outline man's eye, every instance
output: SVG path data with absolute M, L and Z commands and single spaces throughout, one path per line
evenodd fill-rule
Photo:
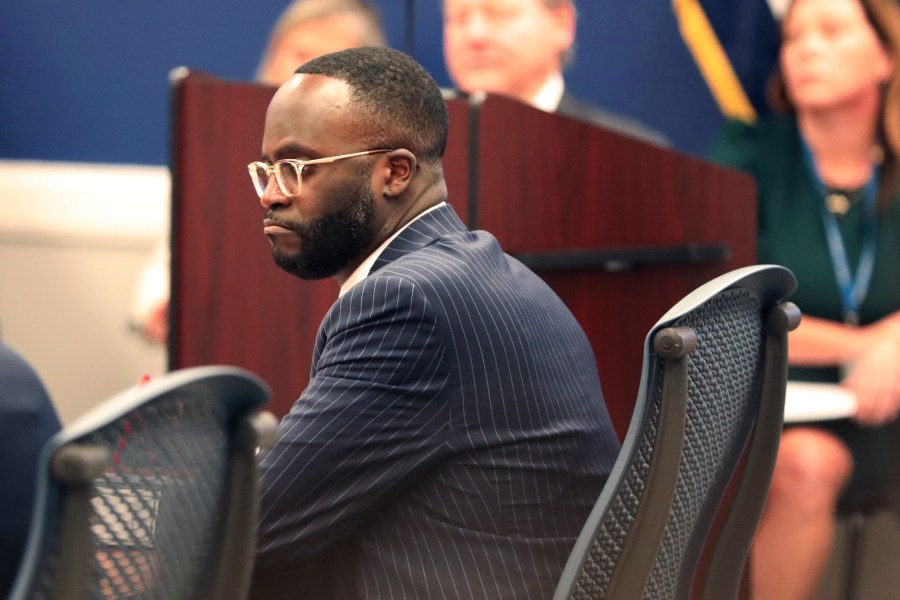
M 446 23 L 455 25 L 459 25 L 465 22 L 468 18 L 468 12 L 461 10 L 457 9 L 455 10 L 449 10 L 445 12 L 444 19 Z
M 503 22 L 512 20 L 518 16 L 518 12 L 514 7 L 490 6 L 486 12 L 486 17 L 493 22 Z

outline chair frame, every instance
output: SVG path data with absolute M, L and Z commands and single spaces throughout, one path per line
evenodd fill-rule
M 687 407 L 688 371 L 689 356 L 696 346 L 696 333 L 689 327 L 671 327 L 674 322 L 728 289 L 745 288 L 757 295 L 763 307 L 771 307 L 764 316 L 764 357 L 759 411 L 743 448 L 744 466 L 734 499 L 725 513 L 702 590 L 703 600 L 737 598 L 750 544 L 765 503 L 765 494 L 747 493 L 760 486 L 768 490 L 783 423 L 784 394 L 787 374 L 787 332 L 799 325 L 800 311 L 790 302 L 777 303 L 794 291 L 797 283 L 789 270 L 771 264 L 734 270 L 703 285 L 670 309 L 651 329 L 646 339 L 641 384 L 634 413 L 619 457 L 573 549 L 553 599 L 565 600 L 571 597 L 580 572 L 614 499 L 618 496 L 639 449 L 652 407 L 650 388 L 658 379 L 660 369 L 665 369 L 656 438 L 642 496 L 612 571 L 606 597 L 618 600 L 642 597 L 660 546 L 675 493 L 678 468 L 681 460 Z M 724 483 L 712 489 L 707 498 L 717 500 L 704 506 L 681 565 L 675 597 L 690 599 L 695 571 L 726 487 Z M 724 479 L 734 478 L 734 469 Z
M 725 515 L 725 519 L 714 546 L 703 588 L 703 600 L 718 600 L 724 598 L 737 598 L 740 591 L 740 583 L 755 532 L 764 510 L 767 494 L 753 494 L 752 488 L 763 485 L 766 490 L 770 487 L 783 426 L 784 404 L 788 366 L 788 353 L 787 334 L 798 326 L 801 318 L 800 311 L 796 305 L 785 302 L 770 308 L 765 320 L 766 346 L 762 394 L 754 430 L 744 454 L 744 466 L 737 489 Z
M 251 373 L 235 367 L 210 366 L 185 369 L 168 374 L 144 386 L 121 393 L 96 408 L 49 440 L 42 451 L 41 465 L 45 466 L 39 474 L 37 497 L 28 542 L 10 600 L 24 600 L 28 595 L 38 574 L 40 554 L 48 542 L 47 520 L 60 510 L 60 556 L 54 577 L 54 597 L 76 600 L 90 597 L 87 582 L 91 581 L 95 545 L 90 520 L 95 511 L 91 502 L 93 481 L 103 475 L 112 458 L 106 448 L 81 441 L 84 437 L 144 406 L 175 392 L 198 387 L 220 399 L 238 417 L 230 441 L 230 455 L 225 506 L 225 520 L 216 554 L 198 588 L 195 598 L 222 600 L 245 597 L 249 589 L 255 546 L 255 532 L 257 527 L 259 487 L 256 458 L 257 448 L 272 445 L 276 436 L 277 421 L 272 414 L 259 410 L 268 400 L 270 393 L 265 383 Z

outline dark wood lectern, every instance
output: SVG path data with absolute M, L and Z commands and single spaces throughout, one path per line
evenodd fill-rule
M 449 100 L 451 132 L 444 164 L 450 202 L 470 227 L 491 231 L 509 253 L 517 256 L 547 280 L 579 319 L 594 347 L 607 403 L 620 436 L 625 436 L 637 391 L 644 335 L 656 319 L 687 292 L 724 271 L 755 262 L 755 187 L 750 177 L 598 128 L 577 120 L 543 112 L 500 97 Z M 259 158 L 265 112 L 275 88 L 220 80 L 191 72 L 173 83 L 173 131 L 172 292 L 169 351 L 171 369 L 213 363 L 242 366 L 262 376 L 273 387 L 272 411 L 285 414 L 308 381 L 313 343 L 318 324 L 338 293 L 334 281 L 304 282 L 282 272 L 272 262 L 268 243 L 262 233 L 263 210 L 248 178 L 246 164 Z

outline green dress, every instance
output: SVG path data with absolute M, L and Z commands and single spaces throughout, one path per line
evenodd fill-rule
M 757 257 L 759 262 L 784 265 L 794 273 L 799 283 L 798 290 L 791 299 L 799 306 L 803 314 L 836 321 L 842 321 L 842 304 L 821 216 L 824 199 L 805 165 L 803 147 L 795 119 L 788 117 L 776 117 L 756 125 L 749 125 L 736 121 L 727 122 L 716 140 L 711 155 L 712 160 L 749 172 L 758 184 L 758 228 Z M 859 310 L 860 324 L 870 323 L 900 309 L 900 191 L 898 189 L 888 210 L 879 216 L 875 262 L 869 290 Z M 848 421 L 839 421 L 826 424 L 850 443 L 857 464 L 855 486 L 886 476 L 882 469 L 869 468 L 885 462 L 871 459 L 890 451 L 887 436 L 882 430 L 863 429 Z M 857 201 L 838 221 L 851 272 L 855 274 L 862 246 L 864 209 Z M 790 379 L 832 382 L 839 381 L 839 368 L 791 368 Z

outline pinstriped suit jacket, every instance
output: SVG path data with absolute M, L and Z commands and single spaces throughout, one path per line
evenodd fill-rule
M 574 540 L 609 473 L 619 447 L 602 398 L 594 357 L 583 331 L 561 301 L 536 275 L 502 252 L 495 238 L 483 232 L 469 232 L 449 204 L 422 217 L 400 234 L 381 255 L 369 276 L 336 301 L 323 321 L 317 338 L 310 384 L 281 423 L 279 442 L 262 456 L 262 498 L 257 561 L 252 592 L 253 598 L 372 599 L 549 599 Z

